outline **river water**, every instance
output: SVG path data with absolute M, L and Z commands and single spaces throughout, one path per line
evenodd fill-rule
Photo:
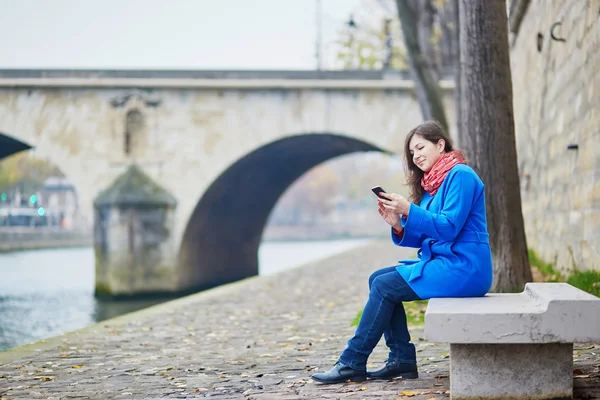
M 99 300 L 94 297 L 94 250 L 90 247 L 27 251 L 0 254 L 0 351 L 84 327 L 90 324 L 153 305 L 165 301 L 165 299 L 114 301 Z M 368 239 L 298 242 L 264 242 L 259 249 L 259 275 L 268 275 L 332 255 L 365 243 Z

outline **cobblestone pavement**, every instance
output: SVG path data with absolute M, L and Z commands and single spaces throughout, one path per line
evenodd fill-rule
M 413 339 L 417 346 L 420 378 L 415 380 L 369 381 L 357 384 L 319 385 L 308 378 L 312 372 L 330 368 L 354 330 L 350 323 L 367 300 L 367 276 L 376 269 L 394 264 L 397 259 L 412 255 L 386 241 L 374 242 L 340 255 L 275 275 L 250 279 L 177 300 L 101 323 L 85 329 L 0 354 L 0 399 L 157 399 L 161 398 L 272 399 L 395 399 L 410 397 L 416 400 L 449 399 L 448 346 L 431 344 L 422 340 L 422 329 L 412 329 Z M 600 398 L 600 345 L 576 345 L 574 379 L 577 398 Z M 369 367 L 377 367 L 386 359 L 385 345 L 381 342 L 373 355 Z

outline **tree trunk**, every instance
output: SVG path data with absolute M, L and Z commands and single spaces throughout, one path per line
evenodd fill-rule
M 438 53 L 436 49 L 437 43 L 434 44 L 433 36 L 434 32 L 434 25 L 436 9 L 431 0 L 412 0 L 412 7 L 417 23 L 417 35 L 419 47 L 423 56 L 426 61 L 426 65 L 435 80 L 439 82 L 440 76 L 440 63 L 438 59 Z
M 467 133 L 467 129 L 463 126 L 461 114 L 461 69 L 462 71 L 460 60 L 460 23 L 459 0 L 450 0 L 450 4 L 452 5 L 452 25 L 453 29 L 452 34 L 453 38 L 452 45 L 453 62 L 455 85 L 454 93 L 456 116 L 456 126 L 458 142 L 459 147 L 463 145 L 461 143 L 465 141 L 465 136 Z
M 525 283 L 533 280 L 528 260 L 526 240 L 522 213 L 514 125 L 511 76 L 508 43 L 508 27 L 505 0 L 484 1 L 460 0 L 460 61 L 461 67 L 461 117 L 467 133 L 465 141 L 462 145 L 475 170 L 479 173 L 486 186 L 487 219 L 494 266 L 494 282 L 491 291 L 512 291 L 522 289 Z
M 445 0 L 442 4 L 438 12 L 440 16 L 440 26 L 442 30 L 442 35 L 440 45 L 442 52 L 441 65 L 442 71 L 453 71 L 455 86 L 454 91 L 456 122 L 456 131 L 457 146 L 461 147 L 465 140 L 464 136 L 467 132 L 462 125 L 460 114 L 460 101 L 461 97 L 460 86 L 460 78 L 461 70 L 460 65 L 459 10 L 459 0 Z
M 458 24 L 456 24 L 456 13 L 458 12 L 457 5 L 455 8 L 455 1 L 457 4 L 457 0 L 444 0 L 440 3 L 436 2 L 439 18 L 439 23 L 442 33 L 442 34 L 439 40 L 440 54 L 440 64 L 442 71 L 446 71 L 451 68 L 454 68 L 457 57 L 454 46 L 458 37 Z
M 419 43 L 419 33 L 416 22 L 418 20 L 426 24 L 429 19 L 424 16 L 421 19 L 418 14 L 419 9 L 427 10 L 427 7 L 420 7 L 409 0 L 396 0 L 398 12 L 403 34 L 409 62 L 411 74 L 415 83 L 415 91 L 424 119 L 434 119 L 440 122 L 448 130 L 448 126 L 444 110 L 442 99 L 442 95 L 437 78 L 437 74 L 433 65 L 429 63 L 423 52 Z

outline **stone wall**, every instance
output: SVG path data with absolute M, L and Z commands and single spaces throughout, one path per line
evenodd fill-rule
M 47 248 L 75 247 L 92 246 L 92 234 L 88 231 L 77 231 L 47 228 L 12 228 L 4 228 L 0 229 L 0 252 L 7 251 L 29 250 Z
M 566 272 L 575 268 L 600 270 L 600 150 L 600 5 L 599 0 L 533 0 L 513 2 L 513 6 L 526 5 L 526 9 L 520 21 L 511 20 L 511 59 L 514 99 L 514 106 L 524 219 L 528 244 L 541 258 Z M 551 38 L 551 30 L 554 22 L 561 22 L 553 29 L 556 40 Z

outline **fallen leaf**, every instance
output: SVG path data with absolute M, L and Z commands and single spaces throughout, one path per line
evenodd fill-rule
M 81 365 L 75 365 L 73 366 L 72 367 L 72 368 L 77 369 L 83 368 L 83 366 Z
M 411 391 L 402 391 L 400 394 L 400 396 L 405 397 L 412 397 L 416 396 L 416 393 Z

